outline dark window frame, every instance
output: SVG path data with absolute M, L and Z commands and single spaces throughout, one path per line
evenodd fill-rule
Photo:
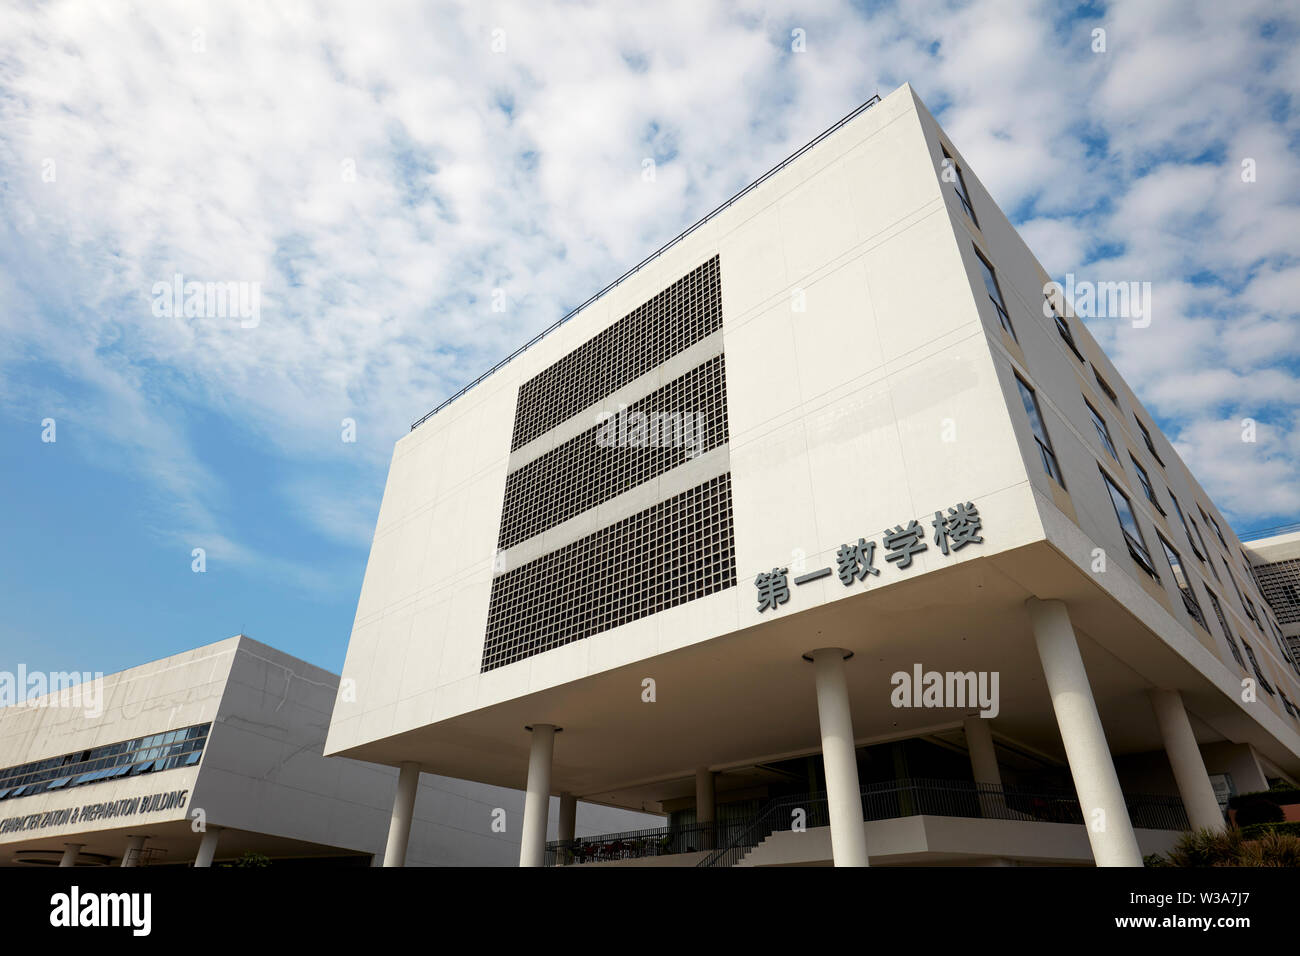
M 1107 487 L 1121 532 L 1130 554 L 1143 570 L 1156 580 L 1160 579 L 1156 570 L 1135 512 L 1128 496 L 1116 481 L 1106 471 L 1098 462 L 1098 469 Z M 1117 496 L 1124 501 L 1124 508 L 1137 535 L 1136 541 L 1127 529 Z
M 1038 402 L 1035 390 L 1017 374 L 1014 374 L 1034 440 L 1040 451 L 1040 458 L 1049 477 L 1064 489 L 1066 487 L 1057 457 Z

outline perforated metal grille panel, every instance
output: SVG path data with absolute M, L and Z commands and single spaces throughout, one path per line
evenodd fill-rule
M 722 327 L 719 263 L 717 255 L 521 386 L 511 446 L 513 451 Z
M 1274 612 L 1279 622 L 1283 624 L 1300 623 L 1300 559 L 1287 559 L 1281 561 L 1253 566 L 1252 570 L 1260 590 Z
M 516 469 L 507 478 L 499 544 L 504 550 L 728 442 L 724 358 L 720 354 L 540 457 Z
M 493 583 L 482 667 L 484 672 L 566 644 L 735 585 L 736 579 L 730 473 L 720 476 L 496 578 Z

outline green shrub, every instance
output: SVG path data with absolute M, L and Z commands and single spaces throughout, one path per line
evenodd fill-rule
M 1258 838 L 1244 841 L 1239 865 L 1257 867 L 1300 867 L 1300 836 L 1274 829 Z
M 1300 867 L 1300 824 L 1285 823 L 1281 824 L 1257 824 L 1247 830 L 1233 828 L 1221 833 L 1203 829 L 1184 833 L 1165 858 L 1154 854 L 1143 861 L 1149 866 L 1199 867 Z
M 1198 867 L 1234 866 L 1240 857 L 1243 838 L 1241 831 L 1234 828 L 1221 833 L 1202 828 L 1184 833 L 1175 846 L 1169 852 L 1167 858 L 1169 866 L 1189 868 Z
M 1300 821 L 1279 822 L 1254 824 L 1241 828 L 1243 835 L 1247 840 L 1256 839 L 1270 832 L 1284 833 L 1300 837 Z
M 1264 823 L 1281 822 L 1285 819 L 1285 815 L 1277 801 L 1272 795 L 1257 794 L 1247 796 L 1239 801 L 1236 807 L 1236 823 L 1242 827 L 1254 824 Z

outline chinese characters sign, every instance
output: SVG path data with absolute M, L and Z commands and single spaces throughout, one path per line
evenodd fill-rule
M 933 531 L 933 544 L 944 556 L 969 544 L 981 544 L 981 519 L 975 504 L 968 502 L 948 509 L 946 514 L 937 510 L 929 523 Z M 837 552 L 835 568 L 826 567 L 794 577 L 793 584 L 797 586 L 835 574 L 846 588 L 882 572 L 874 565 L 877 542 L 859 538 L 856 544 L 843 544 Z M 885 562 L 894 564 L 897 569 L 906 569 L 912 565 L 914 556 L 928 549 L 927 532 L 917 520 L 912 519 L 906 527 L 899 525 L 882 533 L 881 543 Z M 777 608 L 790 599 L 790 583 L 787 568 L 774 568 L 769 572 L 760 573 L 755 579 L 758 612 Z

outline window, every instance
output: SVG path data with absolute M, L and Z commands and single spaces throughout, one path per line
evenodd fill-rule
M 1217 571 L 1213 557 L 1213 555 L 1207 554 L 1206 559 L 1206 563 L 1215 579 L 1221 583 L 1221 579 Z
M 1214 593 L 1207 590 L 1207 594 L 1216 617 L 1228 643 L 1232 654 L 1238 665 L 1244 668 L 1246 666 L 1240 650 L 1237 645 L 1236 640 L 1223 612 L 1219 601 Z
M 976 249 L 976 255 L 982 269 L 983 281 L 990 299 L 993 303 L 998 313 L 1000 321 L 1003 327 L 1014 340 L 1016 338 L 1001 291 L 992 267 Z
M 1119 460 L 1105 421 L 1092 405 L 1085 398 L 1085 403 L 1091 416 L 1095 428 L 1104 446 L 1114 460 L 1118 462 Z
M 1064 488 L 1064 483 L 1051 442 L 1041 418 L 1034 391 L 1017 375 L 1016 380 L 1025 410 L 1046 471 L 1059 484 Z
M 1261 688 L 1271 695 L 1275 695 L 1275 691 L 1264 676 L 1259 666 L 1254 652 L 1249 643 L 1242 639 L 1242 644 L 1246 654 L 1250 662 L 1251 667 Z
M 1183 526 L 1190 545 L 1193 551 L 1200 560 L 1204 561 L 1205 558 L 1201 550 L 1198 550 L 1198 543 L 1199 535 L 1194 536 L 1192 528 L 1185 516 L 1177 499 L 1173 494 L 1171 490 L 1167 489 L 1176 512 Z M 1204 547 L 1202 542 L 1201 547 Z
M 1095 380 L 1100 388 L 1112 403 L 1118 406 L 1118 402 L 1117 395 L 1111 387 L 1101 376 L 1094 367 L 1093 371 Z
M 1247 616 L 1256 623 L 1258 629 L 1263 633 L 1263 628 L 1253 603 L 1248 596 L 1243 598 Z
M 1148 474 L 1141 464 L 1130 453 L 1130 458 L 1146 497 L 1161 515 L 1166 515 L 1166 513 L 1155 496 Z
M 1071 330 L 1066 319 L 1062 317 L 1049 297 L 1045 296 L 1046 305 L 1050 310 L 1060 337 L 1081 362 L 1085 361 L 1075 341 Z
M 1219 526 L 1213 517 L 1205 513 L 1203 509 L 1200 509 L 1198 504 L 1198 509 L 1200 510 L 1205 523 L 1211 527 L 1215 533 L 1225 551 L 1228 550 L 1228 546 Z
M 1158 578 L 1145 543 L 1141 530 L 1131 509 L 1129 499 L 1104 470 L 1099 468 L 1101 474 L 1107 485 L 1117 518 L 1130 553 L 1143 569 L 1154 578 Z
M 951 156 L 946 147 L 941 147 L 947 165 L 953 170 L 955 178 L 954 183 L 954 190 L 966 213 L 973 223 L 978 227 L 978 221 L 973 209 L 973 205 L 966 187 L 961 169 Z
M 1146 446 L 1157 462 L 1164 468 L 1164 463 L 1156 450 L 1149 431 L 1143 423 L 1135 417 L 1135 421 L 1141 433 Z
M 1191 584 L 1190 578 L 1184 573 L 1179 556 L 1163 536 L 1156 533 L 1164 551 L 1173 579 L 1181 594 L 1185 607 L 1194 620 L 1204 629 L 1209 630 Z

